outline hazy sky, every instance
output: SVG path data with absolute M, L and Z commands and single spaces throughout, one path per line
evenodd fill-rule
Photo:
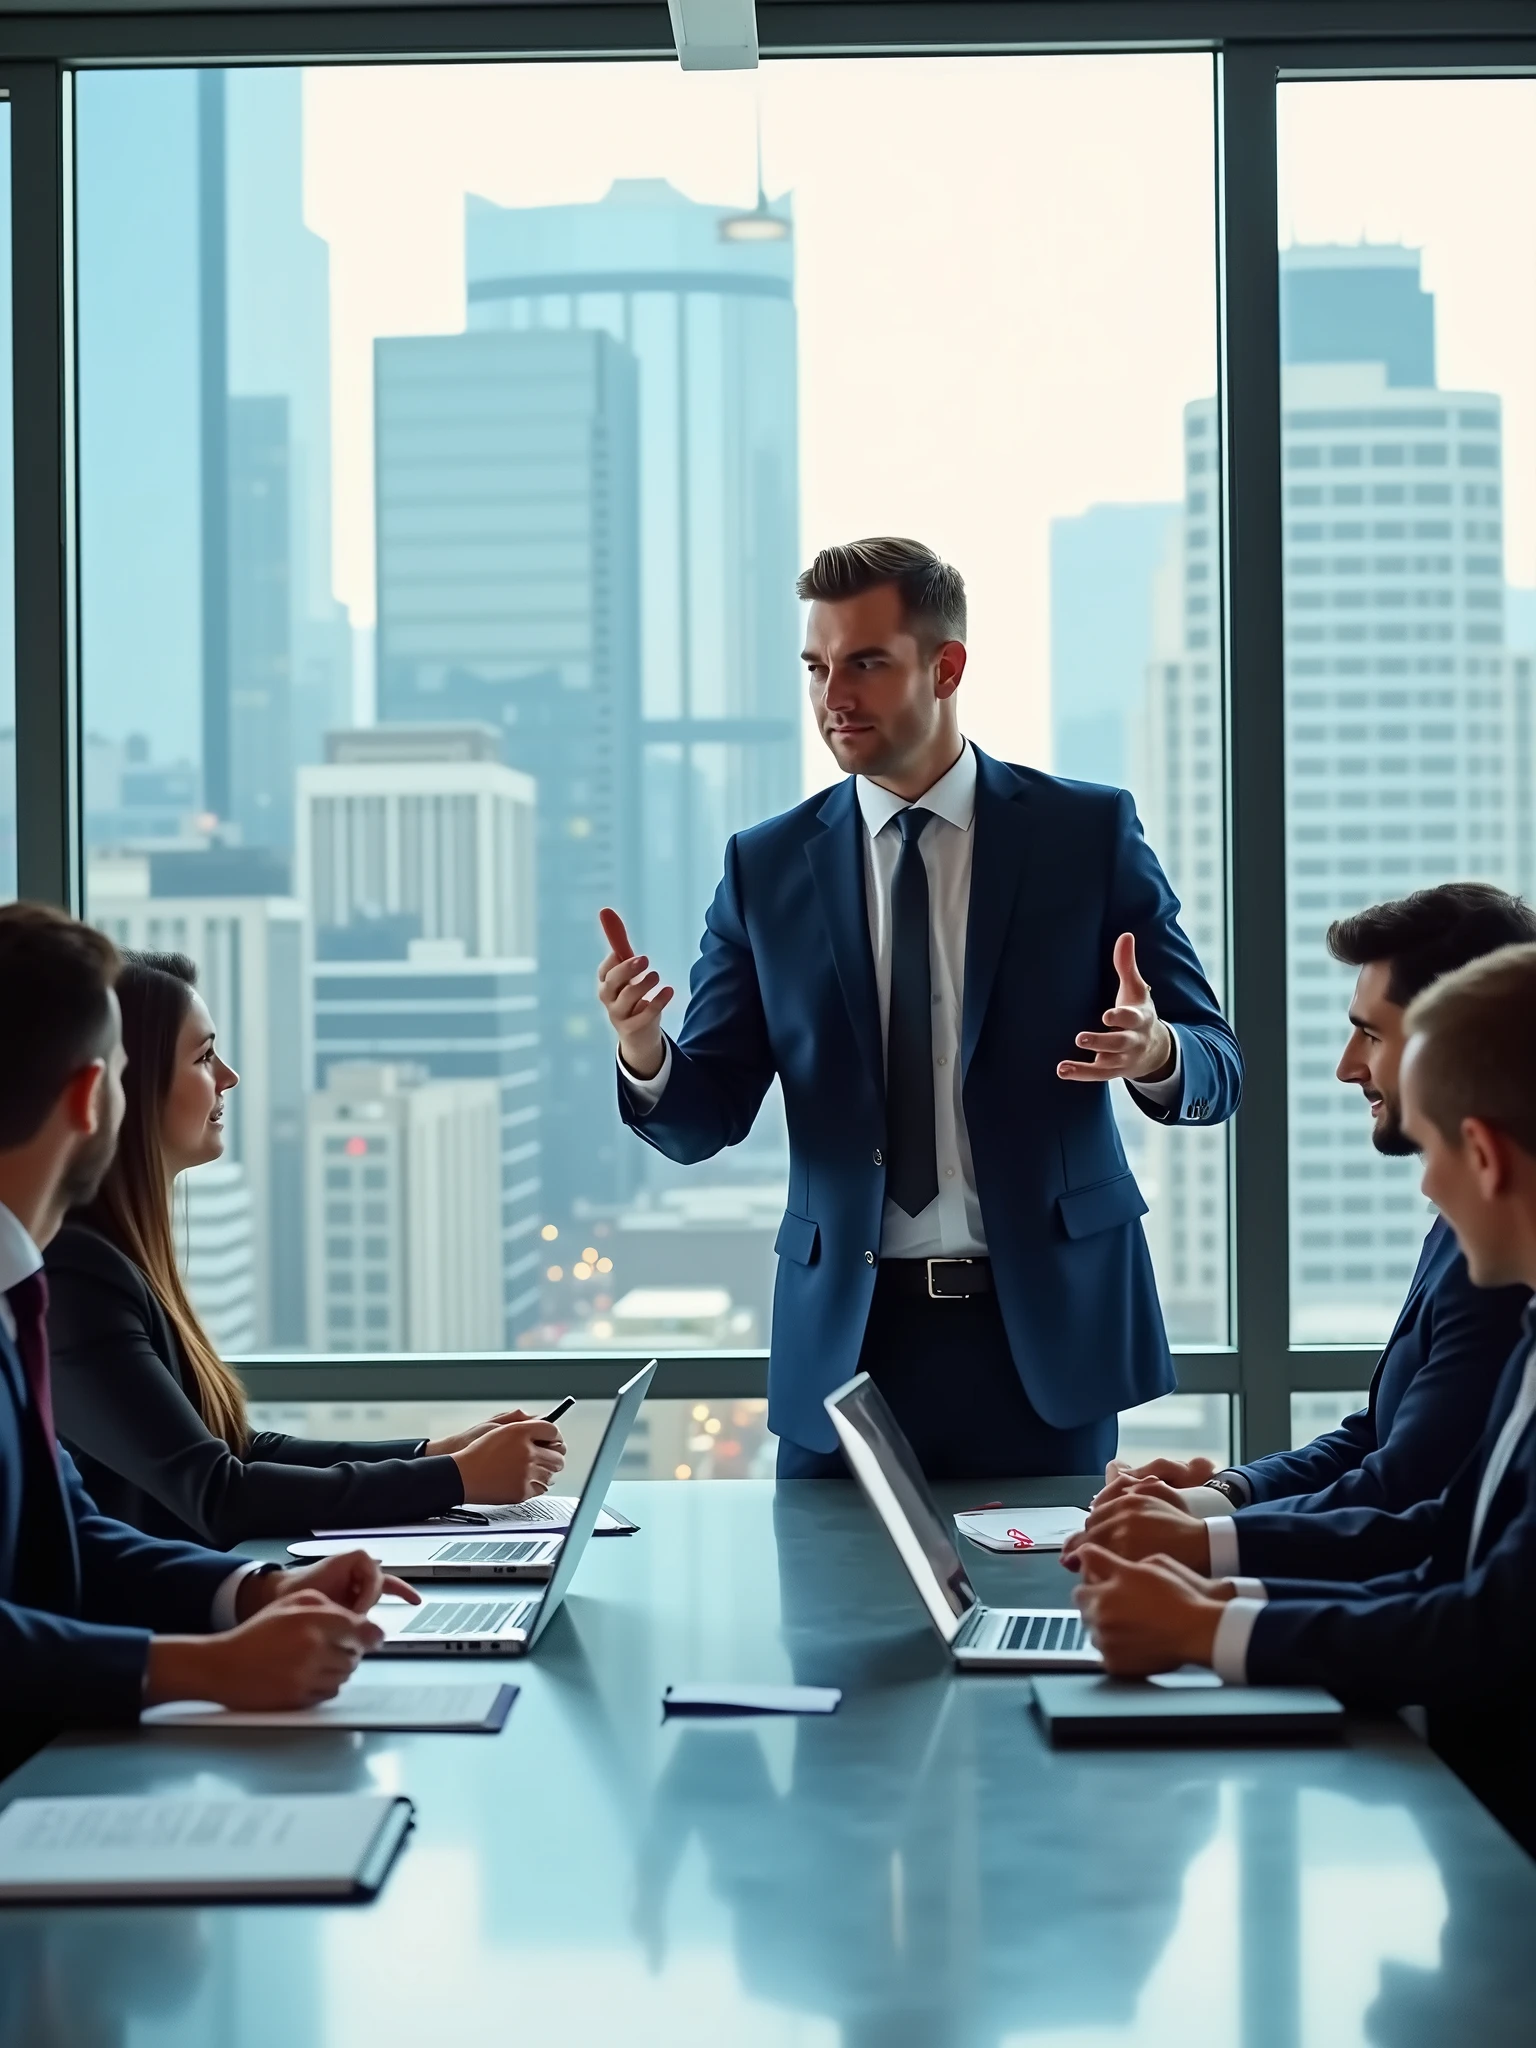
M 673 63 L 326 69 L 306 74 L 306 216 L 332 246 L 337 590 L 361 622 L 372 618 L 371 343 L 377 334 L 456 331 L 464 324 L 463 197 L 470 190 L 511 205 L 599 199 L 615 177 L 664 177 L 701 202 L 750 203 L 759 109 L 768 190 L 794 192 L 800 348 L 802 557 L 829 540 L 877 530 L 918 533 L 962 567 L 973 597 L 967 727 L 1000 752 L 1048 761 L 1048 523 L 1098 502 L 1178 498 L 1182 404 L 1215 388 L 1212 61 L 1185 56 L 782 62 L 749 74 L 683 75 Z M 1536 260 L 1536 83 L 1293 86 L 1282 89 L 1282 240 L 1403 240 L 1425 248 L 1425 281 L 1437 294 L 1441 382 L 1499 391 L 1506 401 L 1510 577 L 1536 584 Z

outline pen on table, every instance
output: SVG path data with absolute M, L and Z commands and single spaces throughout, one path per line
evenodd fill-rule
M 575 1405 L 575 1397 L 565 1397 L 550 1411 L 538 1419 L 548 1423 L 557 1422 L 569 1409 Z

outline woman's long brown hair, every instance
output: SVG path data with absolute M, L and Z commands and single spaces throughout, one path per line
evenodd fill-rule
M 244 1388 L 209 1340 L 188 1297 L 177 1262 L 162 1137 L 164 1109 L 175 1073 L 176 1050 L 197 980 L 194 962 L 178 954 L 124 952 L 117 985 L 126 1054 L 125 1112 L 115 1157 L 94 1199 L 72 1215 L 100 1232 L 140 1268 L 175 1331 L 193 1377 L 195 1403 L 208 1429 L 239 1453 L 248 1439 Z

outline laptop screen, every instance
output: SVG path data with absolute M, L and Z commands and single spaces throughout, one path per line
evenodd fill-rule
M 658 1365 L 654 1358 L 619 1390 L 593 1463 L 529 1633 L 530 1644 L 536 1641 L 559 1607 L 600 1514 L 634 1422 Z
M 948 1521 L 936 1504 L 909 1444 L 880 1392 L 864 1373 L 826 1398 L 825 1404 L 851 1468 L 893 1542 L 936 1628 L 947 1643 L 953 1640 L 965 1616 L 978 1602 L 966 1574 Z

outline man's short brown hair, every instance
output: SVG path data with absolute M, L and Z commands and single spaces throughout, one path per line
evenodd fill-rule
M 1504 947 L 1438 979 L 1407 1008 L 1404 1032 L 1422 1041 L 1415 1060 L 1415 1079 L 1424 1110 L 1447 1140 L 1457 1141 L 1464 1119 L 1475 1118 L 1504 1133 L 1525 1152 L 1536 1158 L 1536 943 Z
M 963 576 L 928 547 L 912 539 L 883 536 L 823 548 L 797 580 L 797 595 L 805 601 L 841 602 L 887 584 L 895 586 L 901 599 L 906 625 L 924 646 L 931 649 L 946 641 L 965 641 L 967 625 L 967 606 Z
M 104 934 L 44 904 L 17 902 L 0 906 L 0 1150 L 22 1145 L 38 1134 L 72 1075 L 109 1052 L 115 1038 L 113 992 L 118 970 L 118 951 Z

